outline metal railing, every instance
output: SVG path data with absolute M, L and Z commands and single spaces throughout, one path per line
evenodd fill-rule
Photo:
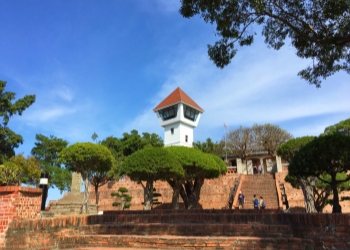
M 290 210 L 289 209 L 289 205 L 286 192 L 285 189 L 283 182 L 282 184 L 280 184 L 281 195 L 282 203 L 283 204 L 286 206 L 286 211 Z
M 227 203 L 225 207 L 222 208 L 224 209 L 230 209 L 231 211 L 233 204 L 235 195 L 237 191 L 238 186 L 240 178 L 240 177 L 236 178 L 235 179 L 233 185 L 233 187 L 230 187 L 230 192 L 229 197 Z

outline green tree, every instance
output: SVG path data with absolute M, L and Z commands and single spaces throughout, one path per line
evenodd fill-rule
M 285 181 L 289 182 L 293 187 L 297 188 L 301 187 L 304 197 L 304 201 L 306 212 L 311 213 L 317 212 L 316 206 L 314 198 L 315 196 L 317 177 L 309 176 L 294 175 L 289 171 L 288 175 L 286 176 Z M 289 162 L 291 162 L 295 154 L 304 146 L 316 138 L 312 136 L 307 136 L 291 139 L 280 146 L 279 146 L 277 150 L 277 154 Z
M 103 171 L 95 171 L 92 175 L 91 179 L 89 180 L 91 184 L 92 185 L 94 186 L 95 196 L 95 203 L 98 204 L 99 200 L 99 190 L 98 192 L 99 187 L 105 184 L 110 180 L 109 175 L 110 177 L 110 172 L 116 162 L 114 158 L 113 164 L 111 169 L 106 169 Z M 94 135 L 93 133 L 92 138 L 96 144 L 96 140 L 98 136 L 94 131 Z M 112 150 L 110 150 L 112 154 L 113 158 L 114 156 Z M 102 142 L 99 142 L 99 144 L 103 145 Z
M 67 141 L 56 137 L 52 135 L 48 137 L 41 134 L 36 134 L 36 139 L 35 146 L 32 148 L 31 153 L 38 161 L 42 170 L 48 174 L 49 182 L 49 187 L 51 188 L 55 187 L 59 189 L 61 193 L 65 191 L 69 191 L 71 186 L 72 176 L 71 172 L 65 168 L 61 166 L 58 155 L 63 149 L 67 147 L 68 143 Z
M 19 166 L 12 162 L 6 162 L 2 165 L 0 165 L 0 186 L 20 185 L 21 181 L 22 172 Z
M 119 200 L 117 201 L 112 203 L 112 206 L 120 206 L 122 211 L 123 210 L 126 208 L 130 208 L 131 204 L 132 197 L 131 196 L 127 194 L 128 190 L 128 189 L 124 187 L 120 187 L 118 190 L 118 192 L 112 192 L 111 195 L 112 196 L 116 197 Z
M 112 167 L 113 161 L 113 157 L 109 149 L 102 145 L 87 142 L 85 143 L 76 143 L 65 148 L 59 153 L 59 158 L 61 162 L 65 164 L 67 169 L 71 171 L 77 172 L 81 174 L 84 184 L 85 191 L 84 192 L 84 198 L 82 206 L 82 213 L 88 213 L 88 206 L 89 192 L 88 188 L 89 180 L 93 179 L 93 174 L 98 172 L 107 171 Z
M 117 138 L 112 136 L 110 136 L 105 139 L 101 141 L 101 145 L 103 145 L 107 147 L 111 152 L 113 156 L 114 162 L 112 169 L 109 171 L 107 177 L 110 179 L 116 179 L 120 178 L 118 170 L 125 157 L 123 153 L 123 144 L 120 139 Z
M 183 200 L 186 208 L 189 209 L 194 209 L 198 208 L 198 203 L 200 199 L 200 191 L 205 179 L 211 179 L 216 178 L 227 172 L 227 167 L 223 160 L 217 156 L 209 153 L 204 153 L 198 149 L 179 146 L 172 146 L 165 149 L 175 156 L 175 159 L 179 161 L 182 166 L 185 175 L 173 175 L 166 179 L 169 184 L 173 189 L 172 206 L 176 210 L 178 207 L 178 201 L 179 193 Z
M 199 142 L 201 141 L 193 142 L 193 147 L 200 150 L 205 153 L 211 153 L 216 155 L 220 157 L 224 155 L 225 153 L 225 146 L 224 142 L 216 142 L 214 143 L 211 138 L 207 138 L 205 142 Z
M 341 133 L 345 135 L 350 136 L 350 117 L 349 119 L 343 120 L 336 124 L 325 128 L 324 133 L 324 134 L 328 134 Z
M 39 162 L 36 160 L 34 156 L 24 157 L 23 154 L 18 154 L 18 155 L 11 157 L 8 161 L 16 164 L 19 168 L 21 172 L 20 184 L 21 183 L 22 183 L 30 185 L 39 185 L 39 183 L 41 171 Z
M 163 147 L 164 145 L 163 140 L 157 134 L 153 133 L 152 134 L 145 132 L 140 135 L 137 130 L 133 130 L 129 133 L 124 133 L 122 138 L 116 138 L 112 136 L 108 137 L 101 142 L 102 145 L 104 145 L 110 149 L 115 159 L 115 163 L 112 169 L 109 173 L 108 177 L 118 179 L 119 177 L 119 170 L 120 165 L 126 157 L 139 150 L 148 147 Z
M 350 169 L 350 137 L 336 132 L 335 134 L 322 136 L 316 138 L 307 144 L 298 151 L 296 153 L 292 159 L 289 166 L 289 173 L 295 176 L 299 175 L 303 177 L 314 176 L 331 186 L 333 194 L 333 213 L 341 213 L 341 208 L 339 201 L 338 189 L 340 184 L 350 180 L 350 176 L 347 175 L 346 179 L 337 179 L 337 175 L 340 173 L 347 173 Z M 331 180 L 323 178 L 322 174 L 328 174 Z
M 144 192 L 144 210 L 151 210 L 153 203 L 153 185 L 156 180 L 165 180 L 172 177 L 177 176 L 182 177 L 184 173 L 180 163 L 174 156 L 162 147 L 146 147 L 135 152 L 127 157 L 122 163 L 119 169 L 119 175 L 125 175 L 129 176 L 132 181 L 135 181 L 142 185 Z
M 350 16 L 350 1 L 346 0 L 302 1 L 247 0 L 181 0 L 180 12 L 184 17 L 189 18 L 199 14 L 205 21 L 216 25 L 216 35 L 220 40 L 213 45 L 208 45 L 208 53 L 210 58 L 218 67 L 222 68 L 229 64 L 237 51 L 235 45 L 248 46 L 253 43 L 257 25 L 262 25 L 262 33 L 268 46 L 278 51 L 286 42 L 296 48 L 298 58 L 312 59 L 312 64 L 298 73 L 302 78 L 320 88 L 321 78 L 325 79 L 336 72 L 343 70 L 350 73 L 350 58 L 349 54 L 350 44 L 349 22 Z
M 0 80 L 0 117 L 2 117 L 2 122 L 0 125 L 0 164 L 4 162 L 11 157 L 15 155 L 14 149 L 19 147 L 18 146 L 23 143 L 23 139 L 21 135 L 17 134 L 7 127 L 9 121 L 12 116 L 16 114 L 22 115 L 23 111 L 35 102 L 35 95 L 27 95 L 20 99 L 19 99 L 13 103 L 16 95 L 14 92 L 3 92 L 6 86 L 6 82 Z
M 0 185 L 19 185 L 22 183 L 30 185 L 34 185 L 36 186 L 39 184 L 40 174 L 41 173 L 40 166 L 36 159 L 33 156 L 25 157 L 21 154 L 9 158 L 10 159 L 1 166 L 0 181 Z

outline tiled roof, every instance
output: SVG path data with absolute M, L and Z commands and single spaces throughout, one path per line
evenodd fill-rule
M 168 96 L 154 108 L 154 111 L 170 106 L 177 103 L 184 103 L 189 106 L 196 109 L 201 112 L 204 112 L 204 110 L 186 94 L 183 90 L 178 87 L 177 89 L 176 89 Z

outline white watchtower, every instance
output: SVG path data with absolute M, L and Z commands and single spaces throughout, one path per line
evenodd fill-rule
M 159 104 L 154 108 L 154 112 L 156 112 L 160 124 L 164 129 L 164 146 L 170 146 L 174 145 L 192 147 L 193 143 L 193 130 L 198 124 L 201 114 L 205 111 L 196 103 L 182 90 L 178 87 L 167 97 Z

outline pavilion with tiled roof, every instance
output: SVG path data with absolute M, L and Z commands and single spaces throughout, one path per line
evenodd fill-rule
M 193 141 L 193 130 L 198 124 L 201 115 L 204 111 L 201 107 L 186 94 L 182 89 L 178 87 L 168 96 L 155 107 L 154 110 L 157 114 L 158 119 L 161 126 L 164 127 L 164 142 L 165 146 L 170 146 L 175 145 L 192 147 Z

